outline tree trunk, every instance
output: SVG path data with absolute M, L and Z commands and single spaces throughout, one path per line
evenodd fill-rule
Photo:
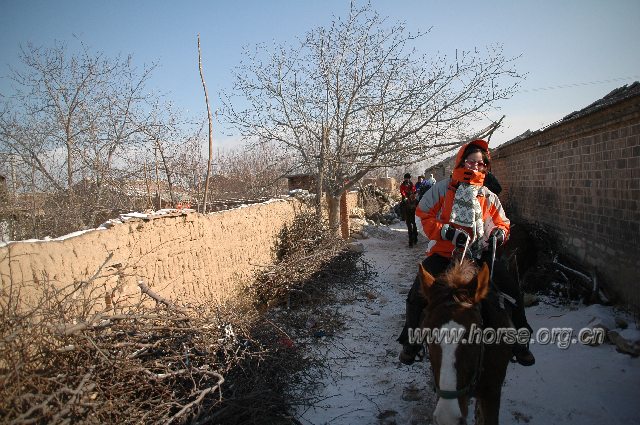
M 69 140 L 66 147 L 67 151 L 67 187 L 69 191 L 71 191 L 73 184 L 73 164 L 72 145 L 70 141 Z
M 323 174 L 320 169 L 316 177 L 316 218 L 319 222 L 323 220 L 322 210 L 322 206 L 323 178 Z
M 350 236 L 349 219 L 349 214 L 347 204 L 347 191 L 343 191 L 340 200 L 340 224 L 341 236 L 343 240 L 348 240 Z
M 12 205 L 14 204 L 16 200 L 17 190 L 16 175 L 15 168 L 15 155 L 11 154 L 10 153 L 9 159 L 10 157 L 11 179 L 12 189 L 10 198 L 11 200 Z
M 164 170 L 166 175 L 168 188 L 172 205 L 174 208 L 176 204 L 176 200 L 174 195 L 172 179 L 172 174 L 168 163 L 168 159 L 165 155 L 164 151 L 161 145 L 159 140 L 156 140 L 156 144 L 159 152 Z
M 144 178 L 146 187 L 147 195 L 147 208 L 151 209 L 153 206 L 150 190 L 150 186 L 148 177 L 147 168 L 147 163 L 145 158 L 143 172 L 144 170 Z
M 329 211 L 329 225 L 331 230 L 339 237 L 341 236 L 340 223 L 340 203 L 341 195 L 336 196 L 332 194 L 327 193 L 327 200 Z
M 158 146 L 154 147 L 155 165 L 156 190 L 157 205 L 156 208 L 158 209 L 162 209 L 162 205 L 160 189 L 159 182 L 159 167 L 158 162 L 157 147 Z
M 318 221 L 323 221 L 322 210 L 322 197 L 324 182 L 324 168 L 326 147 L 328 136 L 328 129 L 324 128 L 321 142 L 320 153 L 320 157 L 318 163 L 318 172 L 316 178 L 316 216 Z
M 32 237 L 36 239 L 38 238 L 38 233 L 36 216 L 37 210 L 36 212 L 35 177 L 35 166 L 32 161 L 31 166 L 31 198 L 32 203 L 31 207 L 32 229 Z

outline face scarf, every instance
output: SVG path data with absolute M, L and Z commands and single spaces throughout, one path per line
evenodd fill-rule
M 478 192 L 484 181 L 484 173 L 470 170 L 463 168 L 458 168 L 454 170 L 452 178 L 458 184 L 453 203 L 449 222 L 472 229 L 471 239 L 469 248 L 475 258 L 482 252 L 481 242 L 484 231 L 484 225 L 481 206 L 477 198 Z

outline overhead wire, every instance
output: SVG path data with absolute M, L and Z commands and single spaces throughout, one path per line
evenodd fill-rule
M 546 87 L 542 87 L 530 89 L 518 90 L 517 93 L 522 93 L 542 91 L 551 90 L 561 89 L 575 87 L 591 85 L 601 84 L 619 81 L 632 80 L 640 78 L 637 74 L 636 76 L 624 77 L 619 77 L 606 80 L 602 80 L 587 82 L 583 82 L 575 83 L 553 86 Z

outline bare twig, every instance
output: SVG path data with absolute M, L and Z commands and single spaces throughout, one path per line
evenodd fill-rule
M 215 386 L 207 388 L 201 391 L 197 398 L 183 407 L 183 408 L 166 422 L 167 425 L 171 424 L 177 419 L 184 415 L 188 412 L 195 406 L 199 406 L 206 395 L 220 388 L 220 387 L 225 380 L 221 375 L 215 372 L 206 372 L 207 374 L 212 375 L 218 378 L 218 382 Z M 222 400 L 222 393 L 220 390 L 220 400 Z
M 178 311 L 183 311 L 177 307 L 169 300 L 160 296 L 150 289 L 144 282 L 143 280 L 138 281 L 138 285 L 143 293 L 147 295 L 157 302 L 164 305 L 170 309 Z

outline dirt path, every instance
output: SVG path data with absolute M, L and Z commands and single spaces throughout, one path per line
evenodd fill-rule
M 417 270 L 417 266 L 424 256 L 425 238 L 421 236 L 419 247 L 409 248 L 407 232 L 403 222 L 389 227 L 370 228 L 370 238 L 362 241 L 365 249 L 365 257 L 378 273 L 370 294 L 362 294 L 354 304 L 340 306 L 339 310 L 348 317 L 346 331 L 342 332 L 320 349 L 328 360 L 331 373 L 324 382 L 323 401 L 314 408 L 308 409 L 299 418 L 302 423 L 319 425 L 327 423 L 336 424 L 431 424 L 430 418 L 435 402 L 435 396 L 431 388 L 431 374 L 424 363 L 418 362 L 411 366 L 401 365 L 397 359 L 400 345 L 395 341 L 403 325 L 406 295 Z

